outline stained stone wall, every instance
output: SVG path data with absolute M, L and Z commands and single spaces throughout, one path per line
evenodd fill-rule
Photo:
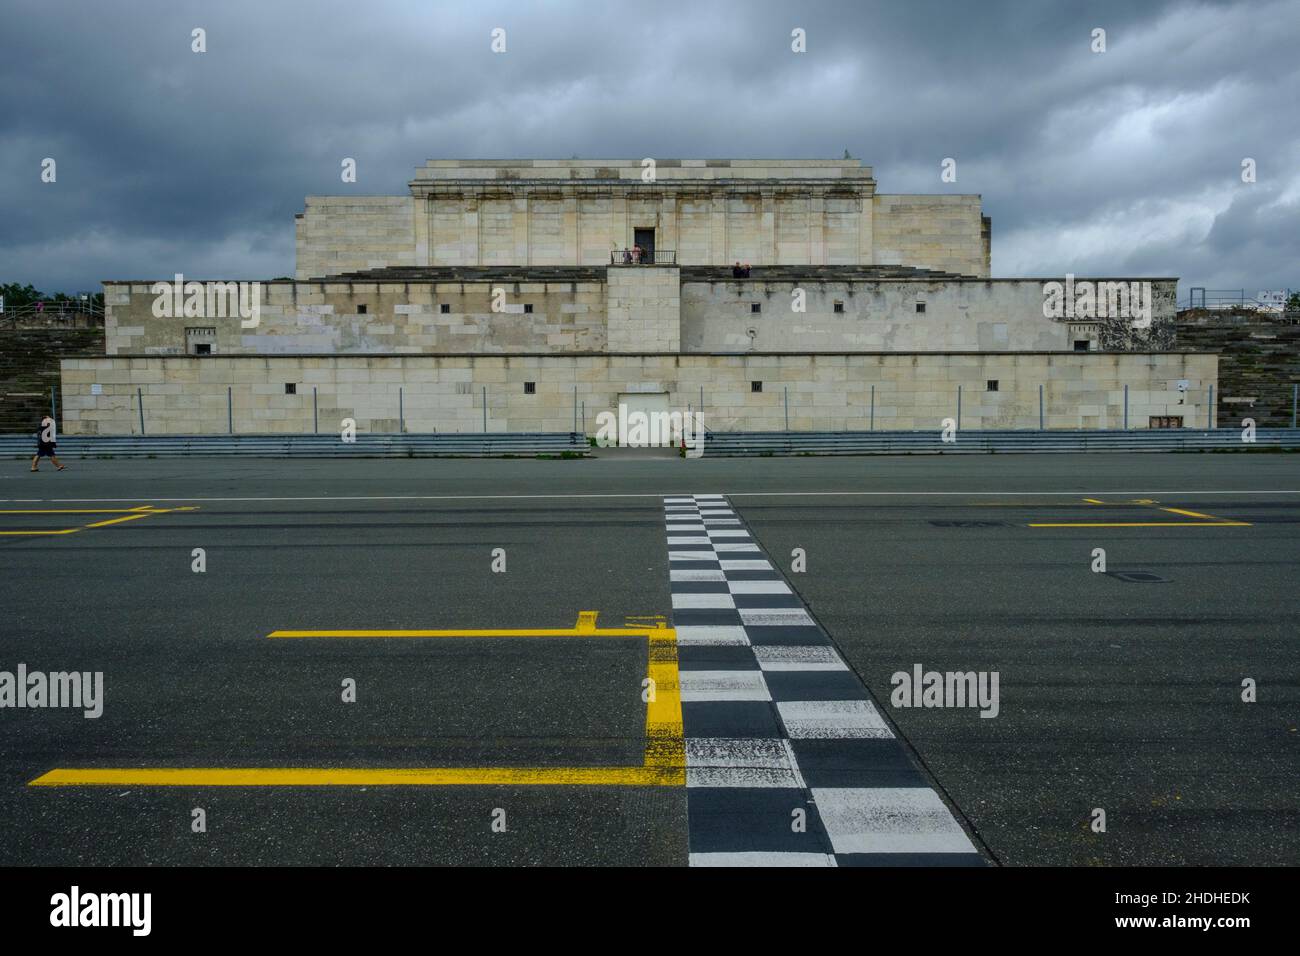
M 505 275 L 490 281 L 425 283 L 333 282 L 269 282 L 262 285 L 263 304 L 257 328 L 243 328 L 239 319 L 158 318 L 153 315 L 154 296 L 148 283 L 105 283 L 106 354 L 181 354 L 186 352 L 186 328 L 211 327 L 213 354 L 356 353 L 477 353 L 535 351 L 603 351 L 606 347 L 606 298 L 604 281 L 520 282 Z M 501 289 L 503 311 L 493 311 L 493 290 Z
M 682 284 L 682 351 L 695 352 L 859 350 L 910 351 L 984 350 L 995 351 L 1074 350 L 1074 342 L 1087 339 L 1097 349 L 1104 325 L 1106 344 L 1114 351 L 1172 350 L 1176 279 L 1152 280 L 1154 306 L 1151 330 L 1125 333 L 1123 320 L 1059 321 L 1043 317 L 1043 279 L 1012 279 L 874 280 L 855 277 L 846 269 L 843 279 L 806 277 L 783 278 L 780 270 L 768 270 L 762 279 L 697 281 L 689 274 Z M 802 291 L 804 311 L 794 312 L 795 290 Z
M 1258 312 L 1251 310 L 1215 310 L 1198 309 L 1181 312 L 1177 319 L 1177 337 L 1181 348 L 1219 354 L 1219 386 L 1215 395 L 1220 425 L 1237 428 L 1246 417 L 1253 419 L 1258 427 L 1290 427 L 1296 403 L 1296 388 L 1300 383 L 1300 315 Z
M 154 296 L 149 283 L 106 283 L 106 354 L 179 354 L 187 351 L 187 329 L 210 328 L 213 354 L 586 352 L 899 351 L 1061 351 L 1084 339 L 1114 351 L 1165 350 L 1173 348 L 1174 280 L 1153 280 L 1154 313 L 1150 330 L 1128 331 L 1126 322 L 1058 321 L 1043 317 L 1043 279 L 878 279 L 870 269 L 757 267 L 751 279 L 732 279 L 729 269 L 616 266 L 569 270 L 553 268 L 435 270 L 444 279 L 399 281 L 265 282 L 259 327 L 243 329 L 238 319 L 158 318 L 153 315 Z M 793 311 L 795 289 L 802 291 L 804 312 Z M 493 311 L 493 290 L 501 290 L 502 311 Z
M 962 387 L 961 428 L 1038 428 L 1040 383 L 1043 387 L 1048 428 L 1117 428 L 1123 425 L 1125 385 L 1129 387 L 1129 421 L 1132 428 L 1146 428 L 1151 416 L 1183 416 L 1186 426 L 1204 425 L 1206 388 L 1217 376 L 1217 356 L 1197 354 L 845 353 L 809 355 L 626 355 L 125 357 L 64 359 L 62 371 L 65 434 L 125 435 L 139 432 L 138 388 L 142 394 L 147 434 L 225 433 L 229 385 L 236 433 L 311 433 L 315 406 L 323 433 L 338 430 L 342 418 L 354 418 L 361 431 L 392 432 L 398 429 L 399 396 L 408 432 L 475 432 L 483 429 L 483 394 L 486 387 L 489 431 L 570 431 L 577 402 L 592 433 L 598 412 L 615 409 L 621 392 L 663 392 L 673 409 L 702 408 L 706 427 L 715 430 L 779 430 L 787 426 L 795 430 L 938 429 L 945 418 L 957 416 L 957 386 Z M 1176 390 L 1179 380 L 1189 381 L 1186 395 Z

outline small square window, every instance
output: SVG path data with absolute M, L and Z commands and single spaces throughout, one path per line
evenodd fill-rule
M 440 303 L 440 314 L 450 314 L 450 305 L 447 303 Z
M 358 307 L 358 314 L 363 315 L 367 314 L 367 304 L 359 304 Z
M 523 311 L 527 314 L 531 314 L 533 311 L 533 305 L 530 303 L 525 303 Z
M 195 355 L 211 355 L 211 343 L 197 343 L 195 346 Z
M 762 381 L 754 380 L 756 381 L 751 381 L 751 392 L 755 393 L 759 393 L 763 391 L 763 385 Z
M 836 313 L 844 313 L 844 303 L 841 301 L 835 301 L 833 305 L 833 311 Z
M 917 302 L 915 309 L 916 313 L 926 313 L 926 303 L 922 302 Z
M 995 392 L 999 391 L 999 380 L 987 380 L 986 385 L 986 390 L 990 392 Z
M 291 395 L 296 394 L 296 383 L 285 383 L 284 389 L 286 395 Z
M 524 383 L 524 390 L 525 394 L 536 394 L 536 382 L 529 381 Z
M 761 313 L 761 303 L 751 303 L 751 313 Z
M 1074 352 L 1085 352 L 1090 351 L 1090 340 L 1085 339 L 1083 340 L 1074 340 L 1073 345 Z

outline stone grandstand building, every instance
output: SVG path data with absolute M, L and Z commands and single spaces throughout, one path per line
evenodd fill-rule
M 713 430 L 936 429 L 960 410 L 961 428 L 1115 428 L 1129 426 L 1205 426 L 1218 356 L 1173 351 L 1176 278 L 1106 278 L 1096 282 L 1149 282 L 1150 324 L 1137 330 L 1129 319 L 1045 317 L 1044 278 L 991 278 L 989 221 L 975 195 L 889 195 L 877 193 L 871 169 L 851 159 L 607 161 L 585 160 L 427 161 L 400 197 L 310 197 L 297 220 L 295 278 L 259 283 L 255 324 L 184 286 L 174 297 L 155 281 L 106 281 L 106 355 L 63 360 L 64 432 L 125 435 L 140 430 L 141 404 L 150 434 L 334 431 L 344 417 L 371 432 L 564 431 L 622 403 L 643 410 L 701 410 Z

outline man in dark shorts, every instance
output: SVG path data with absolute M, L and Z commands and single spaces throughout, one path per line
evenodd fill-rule
M 42 421 L 36 432 L 36 436 L 38 445 L 37 452 L 32 461 L 31 471 L 38 471 L 38 462 L 41 457 L 49 457 L 55 465 L 57 470 L 63 470 L 65 466 L 60 463 L 55 453 L 56 441 L 54 420 L 47 416 Z

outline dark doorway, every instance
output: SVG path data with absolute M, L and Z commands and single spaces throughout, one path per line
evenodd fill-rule
M 655 228 L 635 228 L 634 233 L 634 243 L 641 248 L 641 263 L 648 264 L 654 264 L 655 234 Z

